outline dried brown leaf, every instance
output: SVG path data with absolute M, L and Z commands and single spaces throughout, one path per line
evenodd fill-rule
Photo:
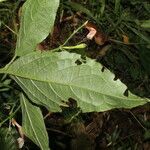
M 88 22 L 85 26 L 86 30 L 87 28 L 89 32 L 86 37 L 88 38 L 86 39 L 92 40 L 94 38 L 96 44 L 101 45 L 103 45 L 107 40 L 106 36 L 99 30 L 95 24 Z

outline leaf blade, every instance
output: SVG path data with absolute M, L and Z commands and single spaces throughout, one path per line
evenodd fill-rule
M 39 108 L 31 104 L 26 97 L 22 94 L 21 93 L 20 100 L 22 109 L 23 119 L 23 131 L 24 131 L 26 136 L 29 138 L 43 150 L 47 150 L 49 149 L 48 142 L 48 137 L 44 123 L 43 117 L 41 112 Z
M 115 108 L 130 108 L 145 104 L 147 100 L 138 97 L 130 93 L 128 97 L 124 96 L 123 94 L 127 88 L 121 81 L 114 81 L 114 76 L 109 70 L 105 70 L 103 73 L 101 72 L 102 66 L 98 63 L 93 60 L 87 58 L 85 63 L 80 64 L 82 65 L 77 65 L 76 62 L 78 60 L 82 61 L 80 55 L 66 52 L 56 53 L 48 52 L 43 53 L 33 53 L 18 59 L 18 60 L 11 65 L 6 72 L 16 76 L 14 79 L 23 89 L 32 101 L 47 108 L 51 111 L 58 112 L 56 111 L 61 111 L 60 106 L 65 106 L 69 98 L 77 100 L 78 105 L 84 112 L 99 111 L 104 111 Z
M 16 55 L 19 56 L 21 56 L 31 52 L 35 50 L 38 43 L 42 42 L 48 35 L 52 30 L 54 23 L 56 15 L 57 10 L 59 5 L 59 0 L 52 0 L 54 1 L 46 0 L 35 1 L 33 0 L 27 0 L 23 6 L 22 11 L 21 24 L 17 41 L 16 51 Z
M 144 28 L 150 29 L 150 20 L 146 20 L 141 23 L 141 27 Z

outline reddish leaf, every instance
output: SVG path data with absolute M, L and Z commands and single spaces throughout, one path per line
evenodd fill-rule
M 95 42 L 99 45 L 103 45 L 107 40 L 106 36 L 99 30 L 95 24 L 88 22 L 85 26 L 85 28 L 89 30 L 89 34 L 88 32 L 87 37 L 90 41 L 91 40 L 94 38 Z

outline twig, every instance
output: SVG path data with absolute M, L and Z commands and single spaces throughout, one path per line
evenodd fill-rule
M 80 27 L 75 30 L 74 31 L 64 43 L 62 46 L 62 47 L 66 45 L 71 38 L 81 29 L 86 25 L 88 21 L 87 21 L 80 26 Z
M 12 29 L 4 23 L 2 21 L 2 24 L 14 34 L 18 36 L 18 34 Z
M 44 116 L 44 120 L 45 119 L 51 115 L 53 113 L 49 112 Z
M 21 107 L 21 105 L 19 105 L 19 106 L 14 112 L 1 122 L 0 123 L 0 127 L 7 121 L 12 118 L 13 118 L 13 117 L 18 111 Z
M 130 113 L 138 123 L 145 131 L 146 129 L 142 124 L 137 118 L 131 111 L 129 111 Z

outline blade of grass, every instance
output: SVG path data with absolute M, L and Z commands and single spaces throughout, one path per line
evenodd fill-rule
M 115 14 L 119 14 L 120 4 L 120 0 L 115 0 L 115 11 L 114 9 Z
M 65 4 L 70 6 L 70 7 L 76 11 L 81 11 L 87 15 L 88 16 L 94 19 L 94 17 L 91 11 L 86 8 L 80 4 L 79 3 L 71 2 L 65 2 Z
M 100 7 L 101 17 L 102 17 L 104 13 L 105 7 L 105 1 L 107 0 L 103 0 L 99 3 L 101 3 L 101 9 Z
M 145 41 L 150 44 L 150 39 L 146 36 L 140 32 L 136 30 L 137 29 L 130 27 L 132 26 L 128 26 L 128 25 L 124 23 L 124 25 L 138 36 Z

